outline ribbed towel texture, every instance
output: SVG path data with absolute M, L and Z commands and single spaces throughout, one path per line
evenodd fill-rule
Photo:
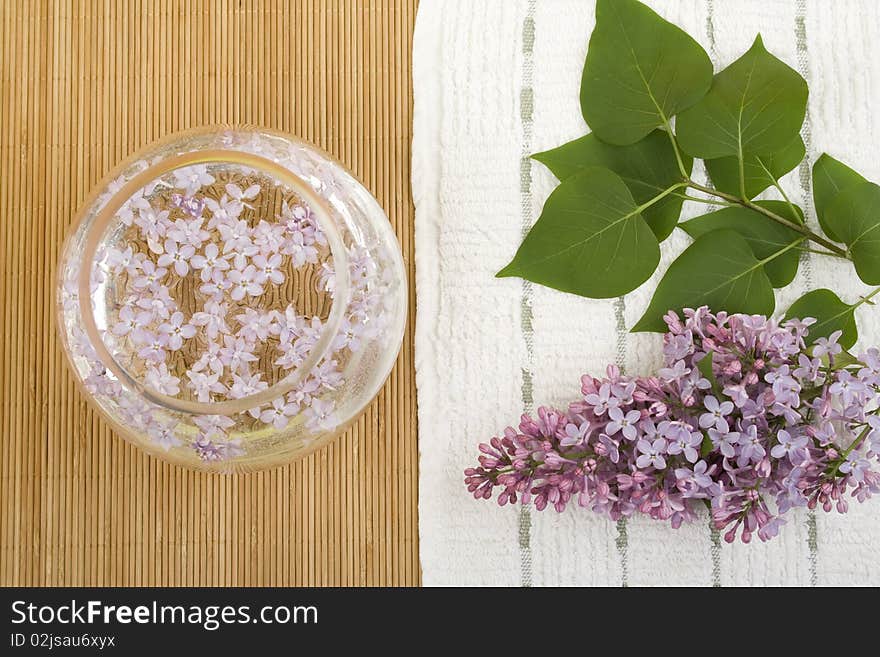
M 519 414 L 542 404 L 566 404 L 578 395 L 581 373 L 602 374 L 607 363 L 617 363 L 632 375 L 652 371 L 661 358 L 661 336 L 627 332 L 644 310 L 664 270 L 689 241 L 679 230 L 662 245 L 661 268 L 649 281 L 621 300 L 587 300 L 513 279 L 495 279 L 493 274 L 509 261 L 557 180 L 529 155 L 587 133 L 578 102 L 581 71 L 594 18 L 594 2 L 582 0 L 422 0 L 414 40 L 414 124 L 412 181 L 416 210 L 417 310 L 416 345 L 420 457 L 420 552 L 425 585 L 880 585 L 880 500 L 851 504 L 848 515 L 802 512 L 790 514 L 780 536 L 766 544 L 726 545 L 710 528 L 708 518 L 679 530 L 642 517 L 616 523 L 573 504 L 563 513 L 522 510 L 474 500 L 463 486 L 463 470 L 475 461 L 478 444 L 517 422 Z M 650 0 L 647 4 L 701 42 L 719 70 L 746 51 L 759 31 L 767 48 L 801 73 L 810 85 L 810 100 L 803 133 L 808 159 L 782 181 L 792 200 L 807 209 L 807 221 L 814 227 L 810 167 L 821 152 L 828 151 L 873 180 L 880 180 L 880 120 L 874 110 L 880 105 L 880 4 L 870 0 Z M 829 286 L 850 302 L 866 291 L 846 264 L 815 255 L 802 261 L 796 282 L 777 295 L 780 312 L 807 289 Z M 880 307 L 861 306 L 858 311 L 862 347 L 880 343 Z M 705 207 L 685 204 L 684 218 L 705 212 Z

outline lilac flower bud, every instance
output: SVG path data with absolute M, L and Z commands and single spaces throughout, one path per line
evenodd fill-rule
M 737 374 L 742 370 L 742 363 L 738 360 L 731 360 L 724 366 L 723 371 L 725 375 L 730 376 Z
M 652 403 L 649 407 L 649 411 L 650 415 L 657 417 L 665 417 L 668 411 L 666 404 L 660 401 Z

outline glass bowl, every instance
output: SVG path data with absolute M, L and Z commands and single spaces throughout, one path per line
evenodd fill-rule
M 255 470 L 285 463 L 314 451 L 341 433 L 376 395 L 393 366 L 403 338 L 407 298 L 405 272 L 400 249 L 390 223 L 375 199 L 351 174 L 321 150 L 290 136 L 259 128 L 215 126 L 177 133 L 144 149 L 117 167 L 87 200 L 61 254 L 57 301 L 60 336 L 74 373 L 91 402 L 122 436 L 142 449 L 171 462 L 199 469 L 226 472 Z

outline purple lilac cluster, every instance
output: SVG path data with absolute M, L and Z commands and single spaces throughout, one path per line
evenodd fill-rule
M 539 511 L 550 506 L 561 512 L 572 499 L 615 520 L 641 512 L 655 519 L 670 521 L 673 527 L 695 520 L 700 506 L 709 507 L 714 525 L 730 543 L 738 536 L 747 544 L 755 533 L 764 542 L 777 534 L 787 511 L 802 506 L 846 513 L 850 496 L 861 502 L 880 490 L 880 351 L 872 348 L 855 358 L 841 348 L 839 331 L 808 345 L 806 339 L 812 319 L 791 319 L 779 324 L 762 316 L 714 314 L 704 307 L 684 312 L 684 320 L 671 311 L 665 318 L 669 329 L 664 338 L 664 367 L 651 377 L 628 377 L 609 365 L 606 378 L 582 377 L 582 397 L 564 410 L 540 407 L 536 418 L 524 414 L 517 430 L 512 427 L 480 448 L 479 466 L 465 470 L 465 483 L 476 499 L 490 498 L 499 487 L 498 503 L 532 503 Z

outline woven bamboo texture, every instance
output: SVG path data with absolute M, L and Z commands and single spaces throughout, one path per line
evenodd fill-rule
M 1 585 L 418 585 L 416 411 L 412 343 L 413 307 L 404 347 L 388 383 L 363 417 L 337 442 L 299 463 L 264 473 L 226 478 L 187 471 L 145 456 L 114 435 L 83 400 L 64 364 L 54 325 L 55 267 L 61 244 L 85 195 L 115 163 L 140 147 L 173 131 L 210 123 L 258 124 L 290 132 L 325 148 L 353 171 L 381 202 L 397 232 L 412 281 L 412 204 L 409 187 L 411 112 L 410 57 L 416 0 L 211 1 L 189 0 L 0 0 L 0 337 L 0 545 Z

